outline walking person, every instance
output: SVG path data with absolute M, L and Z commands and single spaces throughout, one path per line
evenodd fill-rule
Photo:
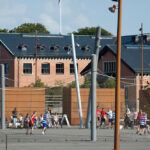
M 135 110 L 133 115 L 134 117 L 134 125 L 137 125 L 137 121 L 138 113 L 136 109 Z
M 112 120 L 113 114 L 113 113 L 111 109 L 109 109 L 108 113 L 107 111 L 108 118 L 108 122 L 109 128 L 112 128 L 112 124 L 113 118 Z
M 24 126 L 26 129 L 26 135 L 28 135 L 29 128 L 29 124 L 30 118 L 29 114 L 27 113 L 25 118 L 24 121 Z
M 97 118 L 96 122 L 98 123 L 96 123 L 97 129 L 99 127 L 100 123 L 100 112 L 101 114 L 99 107 L 100 106 L 97 106 L 96 113 Z
M 102 108 L 101 115 L 101 121 L 100 128 L 103 124 L 103 129 L 105 124 L 106 118 L 105 120 L 106 116 L 106 111 L 105 113 L 104 108 Z
M 47 127 L 49 123 L 49 111 L 47 110 L 44 115 L 43 120 L 43 125 L 42 134 L 44 135 L 46 131 Z
M 37 114 L 37 113 L 38 112 L 34 111 L 30 118 L 29 124 L 30 130 L 30 135 L 34 133 L 33 132 L 34 126 L 33 128 L 34 124 L 34 121 Z
M 12 112 L 12 117 L 13 123 L 13 127 L 16 127 L 17 128 L 16 124 L 17 122 L 17 111 L 16 106 Z

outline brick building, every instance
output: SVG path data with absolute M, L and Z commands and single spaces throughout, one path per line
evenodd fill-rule
M 42 82 L 49 86 L 54 86 L 61 83 L 65 84 L 69 83 L 74 80 L 74 68 L 72 60 L 72 51 L 71 36 L 67 35 L 45 35 L 37 34 L 39 35 L 31 34 L 0 34 L 0 64 L 5 64 L 5 70 L 6 86 L 17 87 L 21 87 L 28 86 L 36 81 L 36 79 L 40 78 Z M 141 37 L 136 35 L 130 36 L 122 36 L 121 59 L 121 79 L 122 87 L 125 88 L 125 94 L 126 106 L 133 107 L 138 107 L 139 96 L 139 92 L 141 85 L 141 49 L 140 47 Z M 105 36 L 101 38 L 101 46 L 99 55 L 98 74 L 98 79 L 101 80 L 108 76 L 115 76 L 116 68 L 116 45 L 117 41 L 116 37 Z M 94 52 L 95 36 L 81 36 L 77 35 L 75 38 L 76 53 L 77 57 L 78 69 L 80 83 L 83 83 L 84 79 L 82 75 L 87 73 L 90 68 L 91 56 Z M 143 54 L 143 58 L 144 84 L 150 80 L 150 63 L 149 59 L 150 53 L 150 35 L 145 33 L 144 37 Z
M 4 64 L 5 68 L 6 86 L 17 87 L 21 87 L 28 86 L 32 83 L 34 83 L 39 77 L 43 83 L 49 86 L 54 86 L 58 84 L 65 84 L 69 83 L 74 80 L 74 67 L 72 59 L 72 51 L 71 36 L 57 35 L 46 35 L 24 34 L 0 34 L 0 64 Z M 80 83 L 83 83 L 84 79 L 80 74 L 81 71 L 90 61 L 91 54 L 93 53 L 94 41 L 95 40 L 93 36 L 75 36 L 76 48 L 77 61 L 79 76 Z
M 126 107 L 133 108 L 139 108 L 139 91 L 141 87 L 141 46 L 140 48 L 141 42 L 141 37 L 136 35 L 132 35 L 134 36 L 122 36 L 121 57 L 121 87 L 126 89 L 125 90 L 125 95 Z M 110 76 L 116 77 L 116 54 L 117 48 L 116 41 L 116 37 L 112 37 L 112 42 L 107 44 L 103 46 L 99 54 L 98 69 L 98 79 L 101 80 L 105 80 Z M 150 81 L 150 58 L 149 60 L 150 54 L 150 35 L 146 34 L 145 36 L 144 34 L 143 56 L 143 71 L 144 75 L 143 80 L 143 86 L 146 85 L 147 81 Z M 83 75 L 87 74 L 90 70 L 91 66 L 90 62 L 82 71 L 81 74 Z M 98 81 L 101 82 L 103 81 Z

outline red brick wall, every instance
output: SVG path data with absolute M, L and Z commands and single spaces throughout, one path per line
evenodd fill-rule
M 7 78 L 5 81 L 6 85 L 13 86 L 14 86 L 15 82 L 14 81 L 14 60 L 12 55 L 6 50 L 4 46 L 0 43 L 0 64 L 3 64 L 8 63 L 9 65 L 9 74 L 4 77 L 9 78 L 9 81 Z
M 103 71 L 103 62 L 106 61 L 116 61 L 116 57 L 115 56 L 112 52 L 108 51 L 102 56 L 101 57 L 100 61 L 99 59 L 99 64 L 98 65 L 100 70 Z M 124 64 L 126 63 L 121 62 L 121 76 L 124 77 L 128 77 L 126 76 L 130 77 L 134 77 L 135 76 L 132 70 L 128 67 L 126 67 L 128 66 Z
M 74 74 L 70 74 L 70 64 L 74 63 L 71 61 L 73 60 L 65 59 L 56 60 L 50 59 L 38 59 L 37 64 L 37 77 L 41 79 L 46 85 L 50 86 L 54 86 L 58 84 L 58 83 L 62 83 L 65 85 L 75 80 Z M 18 60 L 15 60 L 15 80 L 18 80 L 19 82 L 19 87 L 22 87 L 27 86 L 32 83 L 35 82 L 35 60 L 33 59 L 22 59 Z M 32 63 L 32 74 L 30 75 L 23 74 L 23 63 Z M 80 73 L 87 65 L 90 61 L 91 60 L 77 60 L 78 66 L 78 73 Z M 41 64 L 44 63 L 50 63 L 50 74 L 46 75 L 43 75 L 41 72 Z M 64 63 L 64 74 L 56 74 L 56 63 Z M 85 78 L 79 75 L 79 79 L 80 83 L 83 83 L 84 79 Z M 18 86 L 17 83 L 16 86 Z M 18 72 L 19 69 L 19 74 Z

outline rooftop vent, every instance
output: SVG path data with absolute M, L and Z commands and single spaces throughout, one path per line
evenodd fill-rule
M 68 45 L 69 46 L 65 46 L 64 49 L 67 53 L 68 54 L 70 54 L 72 50 L 72 46 Z
M 49 48 L 52 50 L 59 50 L 60 46 L 59 48 L 59 45 L 54 45 Z
M 83 46 L 81 49 L 84 51 L 89 51 L 91 49 L 89 45 L 85 45 L 87 46 Z
M 25 44 L 20 44 L 18 47 L 18 49 L 23 50 L 21 51 L 26 51 L 28 46 Z
M 133 41 L 134 43 L 138 43 L 139 41 L 139 36 L 137 35 L 135 36 L 133 36 Z

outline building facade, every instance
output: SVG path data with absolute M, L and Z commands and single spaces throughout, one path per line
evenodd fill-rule
M 150 58 L 149 60 L 150 54 L 150 35 L 146 34 L 145 36 L 144 34 L 143 54 L 143 84 L 142 86 L 141 77 L 141 36 L 134 35 L 130 36 L 122 36 L 121 55 L 121 87 L 126 89 L 125 90 L 125 95 L 126 107 L 128 107 L 132 109 L 130 110 L 136 109 L 134 108 L 139 109 L 139 92 L 141 89 L 141 87 L 147 86 L 147 82 L 150 82 Z M 116 55 L 117 49 L 116 40 L 118 40 L 114 37 L 111 43 L 109 43 L 103 46 L 99 54 L 98 69 L 98 79 L 101 80 L 106 80 L 112 76 L 115 80 L 116 74 Z M 82 75 L 85 75 L 91 68 L 91 64 L 88 64 L 81 72 Z M 100 81 L 100 83 L 102 82 L 104 81 Z
M 59 36 L 45 35 L 23 34 L 0 34 L 0 63 L 5 65 L 5 72 L 6 86 L 17 87 L 23 87 L 28 86 L 35 82 L 37 79 L 41 79 L 44 84 L 51 87 L 56 86 L 61 84 L 66 85 L 71 82 L 75 80 L 74 73 L 74 65 L 72 59 L 72 55 L 71 36 Z M 75 36 L 76 43 L 76 47 L 77 65 L 80 84 L 84 83 L 84 77 L 80 75 L 80 73 L 90 61 L 91 54 L 93 53 L 93 47 L 94 39 L 92 39 L 92 36 Z

